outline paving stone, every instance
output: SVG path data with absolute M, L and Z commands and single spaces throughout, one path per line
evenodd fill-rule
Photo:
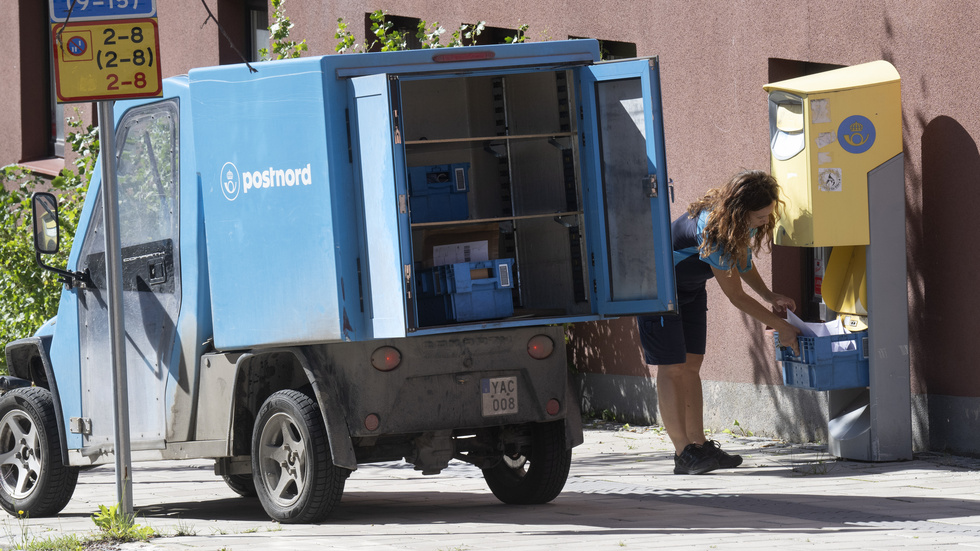
M 494 499 L 477 468 L 455 461 L 438 476 L 425 476 L 403 462 L 363 465 L 348 479 L 344 498 L 332 517 L 320 525 L 280 525 L 269 520 L 257 500 L 238 497 L 214 474 L 211 461 L 140 463 L 133 465 L 134 500 L 140 522 L 167 536 L 118 546 L 123 551 L 314 549 L 472 551 L 504 549 L 515 551 L 548 548 L 595 551 L 610 549 L 752 549 L 921 550 L 943 548 L 980 549 L 980 459 L 921 453 L 912 461 L 878 464 L 835 460 L 820 445 L 796 445 L 763 438 L 735 438 L 728 434 L 712 435 L 726 450 L 743 455 L 745 463 L 737 469 L 698 476 L 673 476 L 672 449 L 663 431 L 656 427 L 631 427 L 610 423 L 591 423 L 586 430 L 586 443 L 575 449 L 571 472 L 563 493 L 550 504 L 538 506 L 507 506 Z M 115 502 L 115 479 L 111 465 L 82 472 L 72 503 L 56 518 L 20 520 L 0 513 L 0 547 L 8 548 L 69 533 L 87 537 L 97 531 L 90 518 L 100 505 Z

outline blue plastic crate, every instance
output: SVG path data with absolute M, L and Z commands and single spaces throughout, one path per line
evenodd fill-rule
M 409 167 L 409 199 L 412 222 L 435 222 L 467 219 L 469 215 L 467 202 L 469 163 L 456 163 L 452 164 Z
M 417 307 L 420 326 L 444 325 L 448 323 L 503 318 L 513 315 L 513 258 L 495 260 L 452 264 L 421 271 L 417 274 Z M 490 277 L 472 279 L 473 270 L 490 270 Z
M 775 333 L 776 357 L 781 364 L 785 386 L 813 390 L 830 390 L 863 387 L 869 386 L 868 336 L 866 331 L 819 337 L 798 337 L 800 357 L 794 356 L 791 349 L 779 347 L 779 335 Z M 854 345 L 851 350 L 834 350 L 834 343 L 846 343 L 852 340 Z

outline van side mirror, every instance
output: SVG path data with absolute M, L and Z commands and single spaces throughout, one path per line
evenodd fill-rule
M 78 284 L 83 287 L 92 282 L 87 272 L 77 272 L 64 270 L 47 265 L 41 259 L 42 254 L 54 254 L 58 252 L 60 244 L 60 231 L 58 221 L 58 205 L 57 198 L 49 192 L 35 192 L 32 196 L 32 207 L 34 244 L 37 262 L 40 267 L 58 274 L 60 280 L 69 289 Z
M 58 252 L 60 241 L 58 218 L 58 208 L 57 199 L 53 194 L 45 192 L 35 192 L 32 197 L 34 245 L 37 252 L 41 254 L 54 254 Z

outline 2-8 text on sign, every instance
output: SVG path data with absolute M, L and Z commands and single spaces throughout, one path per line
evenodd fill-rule
M 73 102 L 123 98 L 154 97 L 160 96 L 162 91 L 157 24 L 156 19 L 133 19 L 99 23 L 90 22 L 58 24 L 52 26 L 58 102 Z M 61 32 L 61 46 L 57 41 Z

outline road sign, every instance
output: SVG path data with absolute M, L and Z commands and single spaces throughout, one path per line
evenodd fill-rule
M 67 25 L 60 23 L 52 25 L 52 34 L 57 95 L 59 103 L 146 97 L 159 97 L 162 93 L 162 82 L 159 58 L 159 42 L 156 18 L 74 23 L 75 15 Z M 114 1 L 118 6 L 123 0 L 104 0 L 105 2 Z
M 151 18 L 156 17 L 156 0 L 49 0 L 49 12 L 52 23 L 66 22 L 70 10 L 71 16 L 69 21 L 79 22 L 84 21 L 122 19 Z

